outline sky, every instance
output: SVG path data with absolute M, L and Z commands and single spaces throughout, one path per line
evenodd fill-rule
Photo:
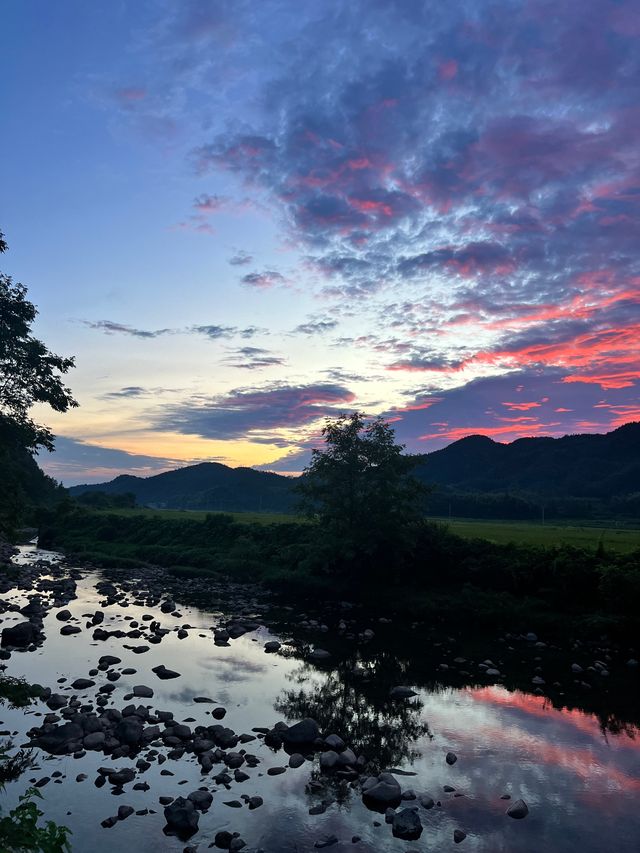
M 462 0 L 181 0 L 9 0 L 3 5 L 0 167 L 0 224 L 9 244 L 2 270 L 25 284 L 40 313 L 34 330 L 54 351 L 77 358 L 68 381 L 81 407 L 65 414 L 35 412 L 59 436 L 55 453 L 38 457 L 45 470 L 66 484 L 103 481 L 124 472 L 145 475 L 207 459 L 295 474 L 305 468 L 325 418 L 356 410 L 388 418 L 409 452 L 429 452 L 473 432 L 508 442 L 520 437 L 608 431 L 640 417 L 640 6 L 636 0 Z

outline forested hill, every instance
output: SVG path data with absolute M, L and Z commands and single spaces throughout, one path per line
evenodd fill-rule
M 286 512 L 291 510 L 295 502 L 291 479 L 277 474 L 259 471 L 249 468 L 231 468 L 219 463 L 203 463 L 144 478 L 122 475 L 110 482 L 94 485 L 80 485 L 69 488 L 70 493 L 76 496 L 85 492 L 97 491 L 113 494 L 133 493 L 139 505 L 186 509 L 203 509 L 233 511 L 259 511 Z
M 558 497 L 572 496 L 608 499 L 614 496 L 640 492 L 640 422 L 626 424 L 607 434 L 578 434 L 557 438 L 539 437 L 519 439 L 509 444 L 498 443 L 485 436 L 471 435 L 426 456 L 417 469 L 418 476 L 426 483 L 440 484 L 460 490 L 478 492 L 512 492 Z
M 594 499 L 608 503 L 613 497 L 640 492 L 640 423 L 630 423 L 606 435 L 580 434 L 557 439 L 540 437 L 520 439 L 510 444 L 498 443 L 487 437 L 476 435 L 462 439 L 441 450 L 425 455 L 416 470 L 417 476 L 427 484 L 439 486 L 430 501 L 471 494 L 475 496 L 512 494 L 544 499 L 569 497 Z M 218 463 L 203 463 L 145 478 L 121 476 L 108 483 L 75 486 L 69 490 L 73 496 L 92 491 L 113 494 L 133 493 L 138 504 L 172 508 L 238 511 L 257 511 L 286 512 L 294 507 L 296 500 L 292 490 L 295 481 L 283 476 L 247 468 L 231 468 Z M 484 515 L 476 504 L 465 512 L 460 502 L 456 514 Z M 487 513 L 501 517 L 505 511 L 487 502 Z M 526 518 L 530 510 L 520 507 Z

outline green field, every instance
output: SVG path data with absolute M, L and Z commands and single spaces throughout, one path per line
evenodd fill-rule
M 602 540 L 604 548 L 623 553 L 628 553 L 640 548 L 640 529 L 620 529 L 581 525 L 558 525 L 527 522 L 519 522 L 484 520 L 454 520 L 442 519 L 452 533 L 467 538 L 484 538 L 499 544 L 514 542 L 541 546 L 568 545 L 590 549 L 596 549 Z
M 432 520 L 447 525 L 451 532 L 465 538 L 483 538 L 498 544 L 504 544 L 512 542 L 542 546 L 569 545 L 596 550 L 601 540 L 604 547 L 622 553 L 627 553 L 640 548 L 640 529 L 591 526 L 577 522 L 570 525 L 542 524 L 538 522 L 520 522 L 485 520 L 451 520 L 443 518 Z M 106 513 L 115 513 L 130 516 L 136 515 L 175 518 L 203 519 L 211 512 L 205 511 L 136 508 L 132 509 L 100 510 Z M 304 520 L 297 516 L 275 513 L 238 513 L 228 513 L 238 521 L 246 523 L 271 524 L 299 522 Z

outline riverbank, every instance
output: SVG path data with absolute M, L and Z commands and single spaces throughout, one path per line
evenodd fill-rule
M 164 566 L 178 577 L 226 577 L 237 582 L 259 582 L 287 598 L 320 596 L 332 600 L 347 598 L 361 603 L 373 612 L 390 609 L 406 618 L 491 626 L 522 633 L 534 624 L 541 630 L 595 637 L 607 632 L 617 639 L 631 639 L 636 635 L 640 608 L 640 550 L 626 555 L 601 547 L 595 550 L 564 545 L 550 548 L 520 544 L 499 544 L 480 539 L 464 539 L 453 534 L 443 525 L 425 523 L 416 535 L 413 548 L 399 565 L 371 565 L 354 575 L 347 564 L 339 572 L 327 570 L 315 525 L 291 523 L 266 524 L 246 523 L 219 513 L 199 518 L 98 512 L 77 509 L 49 517 L 41 529 L 42 544 L 63 549 L 82 561 L 97 565 L 127 568 L 143 564 Z

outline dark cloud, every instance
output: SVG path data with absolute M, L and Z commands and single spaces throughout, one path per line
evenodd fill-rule
M 277 431 L 304 427 L 326 416 L 333 415 L 354 408 L 355 395 L 344 386 L 328 383 L 296 386 L 278 385 L 252 389 L 238 389 L 227 395 L 206 399 L 201 398 L 165 408 L 155 424 L 158 428 L 186 434 L 193 434 L 212 439 L 234 439 L 243 438 L 270 443 L 282 443 Z
M 201 334 L 212 340 L 216 340 L 222 338 L 226 338 L 234 336 L 238 330 L 234 327 L 223 326 L 214 324 L 212 325 L 203 325 L 191 327 L 191 330 L 196 333 Z
M 297 326 L 293 331 L 300 334 L 311 335 L 323 334 L 333 330 L 339 325 L 337 320 L 329 319 L 317 319 L 315 320 L 310 320 Z
M 244 251 L 239 251 L 228 259 L 228 263 L 233 266 L 245 266 L 252 263 L 253 259 L 252 255 Z
M 107 334 L 122 334 L 144 339 L 149 339 L 172 333 L 174 330 L 167 328 L 153 331 L 140 329 L 128 325 L 106 320 L 101 321 L 80 321 L 89 328 L 101 331 Z
M 285 359 L 279 356 L 275 356 L 266 349 L 250 346 L 246 346 L 234 350 L 224 363 L 232 367 L 251 370 L 257 370 L 269 367 L 280 366 L 285 364 Z
M 116 391 L 110 392 L 104 395 L 103 394 L 104 399 L 133 398 L 144 396 L 148 393 L 147 389 L 140 386 L 127 386 Z
M 278 285 L 284 284 L 286 280 L 283 275 L 276 271 L 270 270 L 266 270 L 262 272 L 254 272 L 245 274 L 241 279 L 241 284 L 260 289 L 269 289 Z

